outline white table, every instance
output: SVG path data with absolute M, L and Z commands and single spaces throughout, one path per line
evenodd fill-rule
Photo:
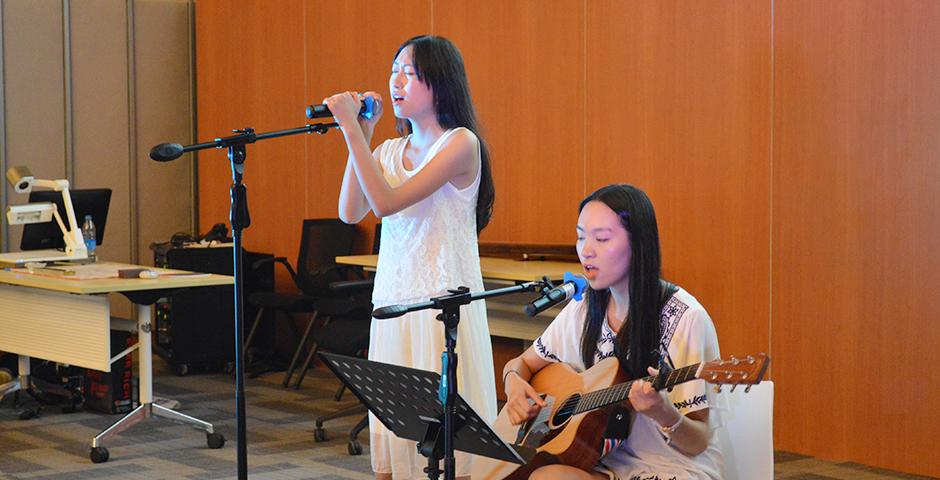
M 233 277 L 213 274 L 171 275 L 185 273 L 177 270 L 156 269 L 161 275 L 156 279 L 81 278 L 81 274 L 54 276 L 44 273 L 27 273 L 5 269 L 0 272 L 0 350 L 19 355 L 20 374 L 18 378 L 0 386 L 0 397 L 13 391 L 30 387 L 29 358 L 34 357 L 106 372 L 111 371 L 111 364 L 138 348 L 139 388 L 139 406 L 94 437 L 91 444 L 91 458 L 96 463 L 106 461 L 110 453 L 100 444 L 103 440 L 128 428 L 146 418 L 159 416 L 205 431 L 210 448 L 221 448 L 225 439 L 215 432 L 211 424 L 153 403 L 152 380 L 151 305 L 171 291 L 182 288 L 233 284 Z M 121 293 L 137 305 L 138 344 L 116 354 L 110 351 L 110 335 L 111 325 L 109 293 Z M 103 270 L 146 268 L 134 265 L 100 262 L 94 266 Z

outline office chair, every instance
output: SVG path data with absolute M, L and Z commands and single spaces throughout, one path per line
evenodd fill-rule
M 322 323 L 321 318 L 349 312 L 353 307 L 343 298 L 330 291 L 330 283 L 347 280 L 352 267 L 335 265 L 335 256 L 351 255 L 356 228 L 337 219 L 304 219 L 296 272 L 284 257 L 260 260 L 252 265 L 254 269 L 268 262 L 277 262 L 285 267 L 299 293 L 257 292 L 251 295 L 247 301 L 259 309 L 243 347 L 247 350 L 266 311 L 273 311 L 276 319 L 278 311 L 287 314 L 288 322 L 296 337 L 299 333 L 292 319 L 294 314 L 312 314 L 304 333 L 296 347 L 282 383 L 287 387 L 306 346 L 305 341 L 315 326 Z
M 368 350 L 372 307 L 371 298 L 373 281 L 370 277 L 356 281 L 336 282 L 330 285 L 336 295 L 345 295 L 355 307 L 346 314 L 334 317 L 315 335 L 315 346 L 310 350 L 301 370 L 297 385 L 302 381 L 316 352 L 322 349 L 348 356 L 365 356 Z M 368 413 L 364 404 L 358 404 L 316 418 L 316 427 L 314 431 L 314 438 L 317 443 L 327 440 L 326 432 L 323 426 L 325 421 L 351 415 L 362 414 L 362 419 L 350 430 L 347 450 L 350 455 L 358 455 L 362 453 L 362 448 L 357 436 L 368 424 Z M 379 248 L 381 224 L 376 224 L 372 253 L 377 255 Z M 345 385 L 341 385 L 333 399 L 339 401 L 345 389 Z

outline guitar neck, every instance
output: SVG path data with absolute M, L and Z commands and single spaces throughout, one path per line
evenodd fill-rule
M 630 389 L 633 383 L 637 381 L 646 381 L 651 383 L 659 390 L 672 387 L 698 378 L 697 374 L 700 364 L 695 364 L 673 370 L 668 373 L 638 379 L 616 385 L 582 395 L 574 409 L 573 414 L 578 414 L 627 400 Z

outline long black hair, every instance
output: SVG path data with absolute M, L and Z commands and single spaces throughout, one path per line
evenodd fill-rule
M 395 54 L 395 58 L 407 47 L 412 47 L 413 64 L 418 80 L 430 87 L 433 93 L 435 109 L 438 123 L 445 129 L 464 127 L 474 133 L 479 140 L 481 152 L 481 174 L 476 211 L 476 225 L 478 235 L 487 225 L 492 215 L 495 196 L 495 188 L 491 172 L 488 148 L 480 132 L 470 93 L 469 84 L 461 54 L 454 44 L 447 39 L 439 36 L 424 35 L 414 37 L 404 42 Z M 400 135 L 404 136 L 411 133 L 411 122 L 405 119 L 396 119 L 396 126 Z
M 659 357 L 658 353 L 661 334 L 660 327 L 660 315 L 665 302 L 678 290 L 675 286 L 661 279 L 661 262 L 658 229 L 654 208 L 648 196 L 639 188 L 626 184 L 613 184 L 601 188 L 586 197 L 579 206 L 579 213 L 590 201 L 600 201 L 617 214 L 628 235 L 631 248 L 631 264 L 628 269 L 629 281 L 629 309 L 626 319 L 616 336 L 615 351 L 625 372 L 632 378 L 647 376 L 646 367 L 658 365 Z M 587 289 L 587 317 L 582 334 L 581 345 L 582 359 L 587 367 L 593 365 L 597 343 L 607 311 L 610 295 L 609 289 L 597 290 Z

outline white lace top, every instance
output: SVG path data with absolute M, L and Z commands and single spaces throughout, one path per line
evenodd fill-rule
M 477 177 L 471 185 L 463 189 L 458 189 L 448 182 L 429 197 L 395 214 L 384 217 L 382 223 L 380 249 L 372 301 L 376 308 L 391 304 L 423 301 L 460 286 L 468 286 L 472 292 L 483 288 L 480 266 L 476 227 L 476 206 L 482 169 L 478 169 Z M 386 140 L 377 150 L 377 157 L 386 179 L 392 187 L 396 188 L 431 162 L 447 139 L 455 132 L 467 129 L 461 127 L 447 131 L 432 145 L 423 161 L 412 170 L 407 170 L 403 164 L 403 153 L 409 137 Z M 479 143 L 477 142 L 477 163 L 481 162 Z

